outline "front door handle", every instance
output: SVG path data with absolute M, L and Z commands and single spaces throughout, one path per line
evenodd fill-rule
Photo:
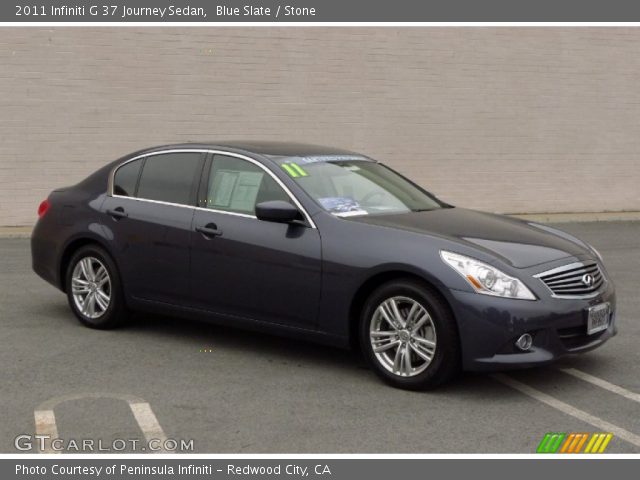
M 114 209 L 107 209 L 106 212 L 107 214 L 115 219 L 120 219 L 128 217 L 128 215 L 124 210 L 122 207 L 118 207 Z
M 202 233 L 205 237 L 210 238 L 222 235 L 222 230 L 218 229 L 217 225 L 213 223 L 209 223 L 203 227 L 196 227 L 195 231 Z

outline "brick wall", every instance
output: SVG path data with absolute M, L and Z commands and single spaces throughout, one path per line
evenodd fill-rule
M 34 222 L 36 205 L 55 187 L 75 183 L 106 162 L 141 147 L 181 141 L 242 138 L 294 140 L 340 146 L 367 153 L 397 168 L 451 203 L 498 212 L 571 212 L 640 210 L 640 29 L 594 28 L 153 28 L 0 28 L 0 225 L 27 225 Z

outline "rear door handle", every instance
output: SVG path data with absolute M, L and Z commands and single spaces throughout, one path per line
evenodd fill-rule
M 203 234 L 204 236 L 209 238 L 219 236 L 223 234 L 222 230 L 218 229 L 217 225 L 213 223 L 209 223 L 203 227 L 197 227 L 194 229 L 198 232 Z
M 106 212 L 107 214 L 115 219 L 119 219 L 128 217 L 128 215 L 124 210 L 122 207 L 118 207 L 114 209 L 107 209 Z

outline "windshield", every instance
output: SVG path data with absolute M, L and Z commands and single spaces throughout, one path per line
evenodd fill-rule
M 317 161 L 309 162 L 302 158 L 293 158 L 281 166 L 299 185 L 327 211 L 337 216 L 345 217 L 349 216 L 404 213 L 442 208 L 443 204 L 427 193 L 412 184 L 384 165 L 370 161 L 361 160 L 337 161 Z

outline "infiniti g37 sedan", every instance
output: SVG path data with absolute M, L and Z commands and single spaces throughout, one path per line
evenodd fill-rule
M 123 324 L 131 311 L 167 313 L 312 340 L 336 346 L 358 348 L 381 379 L 399 388 L 418 389 L 437 386 L 461 370 L 481 371 L 542 365 L 567 354 L 591 351 L 616 334 L 614 288 L 597 251 L 582 240 L 552 227 L 449 205 L 386 166 L 366 156 L 332 148 L 287 143 L 233 142 L 228 143 L 171 145 L 140 151 L 110 163 L 74 186 L 53 191 L 38 207 L 39 219 L 32 235 L 32 266 L 40 276 L 66 293 L 71 310 L 88 327 L 104 329 Z

